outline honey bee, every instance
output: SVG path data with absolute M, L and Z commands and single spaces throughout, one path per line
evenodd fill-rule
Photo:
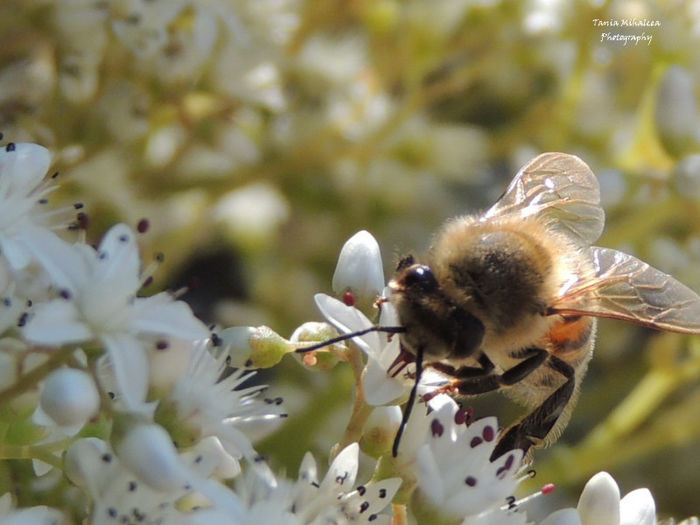
M 561 153 L 543 153 L 522 167 L 499 200 L 483 214 L 462 216 L 447 221 L 434 239 L 426 264 L 417 263 L 411 255 L 402 259 L 390 284 L 390 302 L 396 307 L 401 327 L 399 334 L 402 354 L 415 362 L 415 381 L 393 449 L 396 456 L 400 436 L 415 398 L 418 381 L 425 366 L 449 376 L 449 382 L 439 390 L 466 397 L 499 390 L 532 411 L 504 431 L 491 456 L 492 460 L 511 450 L 547 446 L 557 439 L 568 422 L 593 351 L 598 317 L 619 319 L 657 329 L 690 334 L 700 334 L 700 297 L 685 285 L 631 255 L 608 248 L 592 246 L 603 231 L 604 217 L 597 178 L 579 157 Z
M 373 331 L 399 335 L 401 352 L 387 373 L 395 376 L 410 362 L 415 362 L 414 382 L 392 450 L 396 457 L 400 440 L 416 398 L 417 388 L 425 366 L 449 377 L 448 383 L 435 390 L 457 396 L 471 396 L 499 390 L 531 411 L 503 432 L 492 454 L 492 460 L 514 449 L 529 450 L 554 443 L 566 426 L 578 396 L 580 384 L 593 353 L 597 317 L 618 319 L 657 329 L 690 334 L 700 334 L 700 297 L 682 283 L 627 253 L 591 245 L 602 233 L 604 222 L 598 181 L 588 166 L 578 157 L 562 153 L 543 153 L 521 168 L 499 200 L 483 214 L 462 216 L 447 221 L 435 237 L 426 264 L 417 263 L 412 255 L 402 258 L 389 285 L 390 296 L 377 302 L 390 302 L 396 308 L 400 326 L 376 326 L 298 350 L 302 353 Z

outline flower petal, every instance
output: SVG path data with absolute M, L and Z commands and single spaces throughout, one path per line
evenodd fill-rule
M 548 516 L 540 525 L 582 525 L 581 519 L 577 510 L 572 508 L 562 509 L 555 512 Z
M 326 319 L 342 333 L 351 333 L 370 328 L 374 325 L 362 312 L 355 308 L 346 305 L 333 297 L 320 293 L 314 296 L 314 300 L 319 310 Z M 364 352 L 378 359 L 381 346 L 380 338 L 378 332 L 369 332 L 369 333 L 353 338 L 353 342 Z
M 205 325 L 195 317 L 188 305 L 182 301 L 174 300 L 167 292 L 162 292 L 153 296 L 145 298 L 136 298 L 131 313 L 132 318 L 130 326 L 138 333 L 145 333 L 159 335 L 167 335 L 186 340 L 194 340 L 203 339 L 209 337 L 209 331 Z
M 111 479 L 117 466 L 115 461 L 105 461 L 107 455 L 111 452 L 106 442 L 94 437 L 77 439 L 68 449 L 64 458 L 65 473 L 72 482 L 86 491 L 93 499 L 97 499 Z
M 351 237 L 342 247 L 332 281 L 333 291 L 340 294 L 349 289 L 360 298 L 367 300 L 373 300 L 385 286 L 381 255 L 379 246 L 376 240 L 369 232 L 362 230 Z
M 125 224 L 121 223 L 112 227 L 104 236 L 99 246 L 98 255 L 99 271 L 94 275 L 101 280 L 108 282 L 118 282 L 126 293 L 135 293 L 140 286 L 140 259 L 136 236 L 132 229 Z
M 89 327 L 80 320 L 79 312 L 71 301 L 61 299 L 57 299 L 38 305 L 35 309 L 24 330 L 24 337 L 33 343 L 51 346 L 59 346 L 63 344 L 87 341 L 92 339 L 93 335 Z
M 149 364 L 147 354 L 141 343 L 131 335 L 123 333 L 116 334 L 102 334 L 101 339 L 107 350 L 114 373 L 117 386 L 127 408 L 134 410 L 140 409 L 145 400 L 148 388 Z
M 377 360 L 370 358 L 361 378 L 365 393 L 365 399 L 367 403 L 373 406 L 378 406 L 391 404 L 404 395 L 407 388 L 401 381 L 388 375 L 385 367 Z
M 425 444 L 419 448 L 416 456 L 417 474 L 420 481 L 420 489 L 434 504 L 439 505 L 443 504 L 447 496 L 446 494 L 440 469 L 428 444 Z
M 20 270 L 26 267 L 31 262 L 31 253 L 25 245 L 19 240 L 0 233 L 0 245 L 2 248 L 2 253 L 13 270 Z M 20 232 L 17 236 L 18 239 L 23 239 L 27 237 Z
M 120 460 L 141 480 L 156 490 L 165 491 L 175 491 L 184 486 L 189 476 L 186 468 L 182 463 L 169 434 L 161 427 L 155 424 L 136 424 L 130 428 L 116 444 L 115 449 Z
M 0 176 L 3 180 L 2 189 L 9 193 L 16 193 L 25 196 L 38 185 L 46 174 L 51 162 L 51 156 L 49 150 L 37 144 L 29 143 L 14 143 L 14 150 L 8 150 L 7 147 L 0 148 Z
M 656 525 L 656 512 L 654 499 L 650 491 L 645 488 L 640 488 L 629 493 L 620 501 L 620 521 L 621 525 Z
M 89 268 L 84 256 L 84 248 L 79 248 L 64 241 L 50 231 L 40 227 L 29 225 L 23 225 L 25 233 L 23 240 L 36 259 L 49 275 L 52 281 L 57 287 L 66 289 L 75 294 L 89 274 Z
M 320 492 L 341 490 L 343 492 L 348 492 L 354 485 L 358 469 L 358 463 L 359 445 L 356 443 L 351 443 L 336 456 L 331 465 L 319 488 Z
M 619 489 L 617 484 L 610 474 L 606 472 L 600 472 L 592 477 L 586 484 L 580 497 L 577 508 L 583 525 L 619 525 L 620 521 L 620 502 Z

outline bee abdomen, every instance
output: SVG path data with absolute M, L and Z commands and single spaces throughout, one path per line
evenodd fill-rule
M 576 352 L 585 347 L 593 335 L 595 326 L 595 320 L 590 317 L 577 316 L 573 317 L 565 317 L 554 325 L 549 331 L 546 337 L 551 346 L 553 354 L 561 355 Z

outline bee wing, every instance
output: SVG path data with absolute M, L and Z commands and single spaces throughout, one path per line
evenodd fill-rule
M 604 222 L 604 213 L 600 203 L 600 191 L 597 178 L 586 164 L 578 157 L 562 153 L 551 152 L 541 154 L 526 165 L 522 167 L 499 200 L 481 218 L 485 220 L 505 215 L 518 214 L 524 218 L 535 215 L 544 218 L 551 227 L 568 235 L 581 244 L 590 245 L 599 237 L 603 230 Z
M 590 251 L 594 266 L 594 277 L 577 282 L 570 286 L 553 303 L 548 312 L 572 315 L 586 315 L 619 319 L 658 329 L 689 334 L 700 334 L 700 297 L 692 290 L 669 275 L 628 254 L 616 250 L 591 246 Z

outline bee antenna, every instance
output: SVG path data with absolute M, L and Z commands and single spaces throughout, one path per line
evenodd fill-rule
M 400 326 L 373 326 L 362 330 L 341 335 L 337 337 L 309 346 L 298 348 L 294 351 L 297 353 L 305 353 L 338 343 L 355 337 L 364 335 L 371 332 L 380 332 L 392 334 L 401 333 L 405 332 L 405 328 Z
M 399 444 L 403 433 L 411 413 L 417 394 L 417 388 L 420 381 L 423 369 L 423 360 L 424 354 L 423 347 L 419 346 L 417 349 L 415 359 L 415 380 L 403 413 L 401 422 L 393 443 L 392 450 L 392 456 L 397 458 Z

